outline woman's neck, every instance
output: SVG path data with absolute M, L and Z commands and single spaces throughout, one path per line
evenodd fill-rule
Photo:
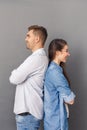
M 54 62 L 59 65 L 60 65 L 60 61 L 57 60 L 59 59 L 54 59 L 53 62 Z

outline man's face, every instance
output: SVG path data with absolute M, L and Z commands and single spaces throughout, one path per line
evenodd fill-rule
M 28 31 L 28 32 L 25 39 L 26 43 L 26 47 L 31 50 L 33 50 L 35 46 L 35 37 L 36 37 L 33 32 L 33 30 L 32 30 Z

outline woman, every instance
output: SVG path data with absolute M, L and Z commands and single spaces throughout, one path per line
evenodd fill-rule
M 65 103 L 66 104 L 71 104 L 71 106 L 74 102 L 75 95 L 74 94 L 71 90 L 69 86 L 70 84 L 69 80 L 66 74 L 64 66 L 68 56 L 70 56 L 70 54 L 68 50 L 68 46 L 66 41 L 62 39 L 55 39 L 50 43 L 48 51 L 49 59 L 49 65 L 46 74 L 44 86 L 44 130 L 68 130 L 68 126 L 67 111 Z

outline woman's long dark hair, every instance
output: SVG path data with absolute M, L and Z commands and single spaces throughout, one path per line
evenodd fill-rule
M 49 62 L 50 65 L 50 62 L 54 60 L 56 53 L 56 51 L 62 51 L 62 49 L 63 49 L 66 44 L 67 46 L 67 42 L 65 40 L 61 39 L 56 39 L 52 40 L 48 48 L 48 52 Z M 65 63 L 61 62 L 60 65 L 62 67 L 64 76 L 65 76 L 70 86 L 70 81 L 67 75 L 65 68 Z

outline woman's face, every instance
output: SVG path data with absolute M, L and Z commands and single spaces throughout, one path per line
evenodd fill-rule
M 63 46 L 65 47 L 60 51 L 60 61 L 65 63 L 67 60 L 68 56 L 70 56 L 69 49 L 68 50 L 68 45 Z

